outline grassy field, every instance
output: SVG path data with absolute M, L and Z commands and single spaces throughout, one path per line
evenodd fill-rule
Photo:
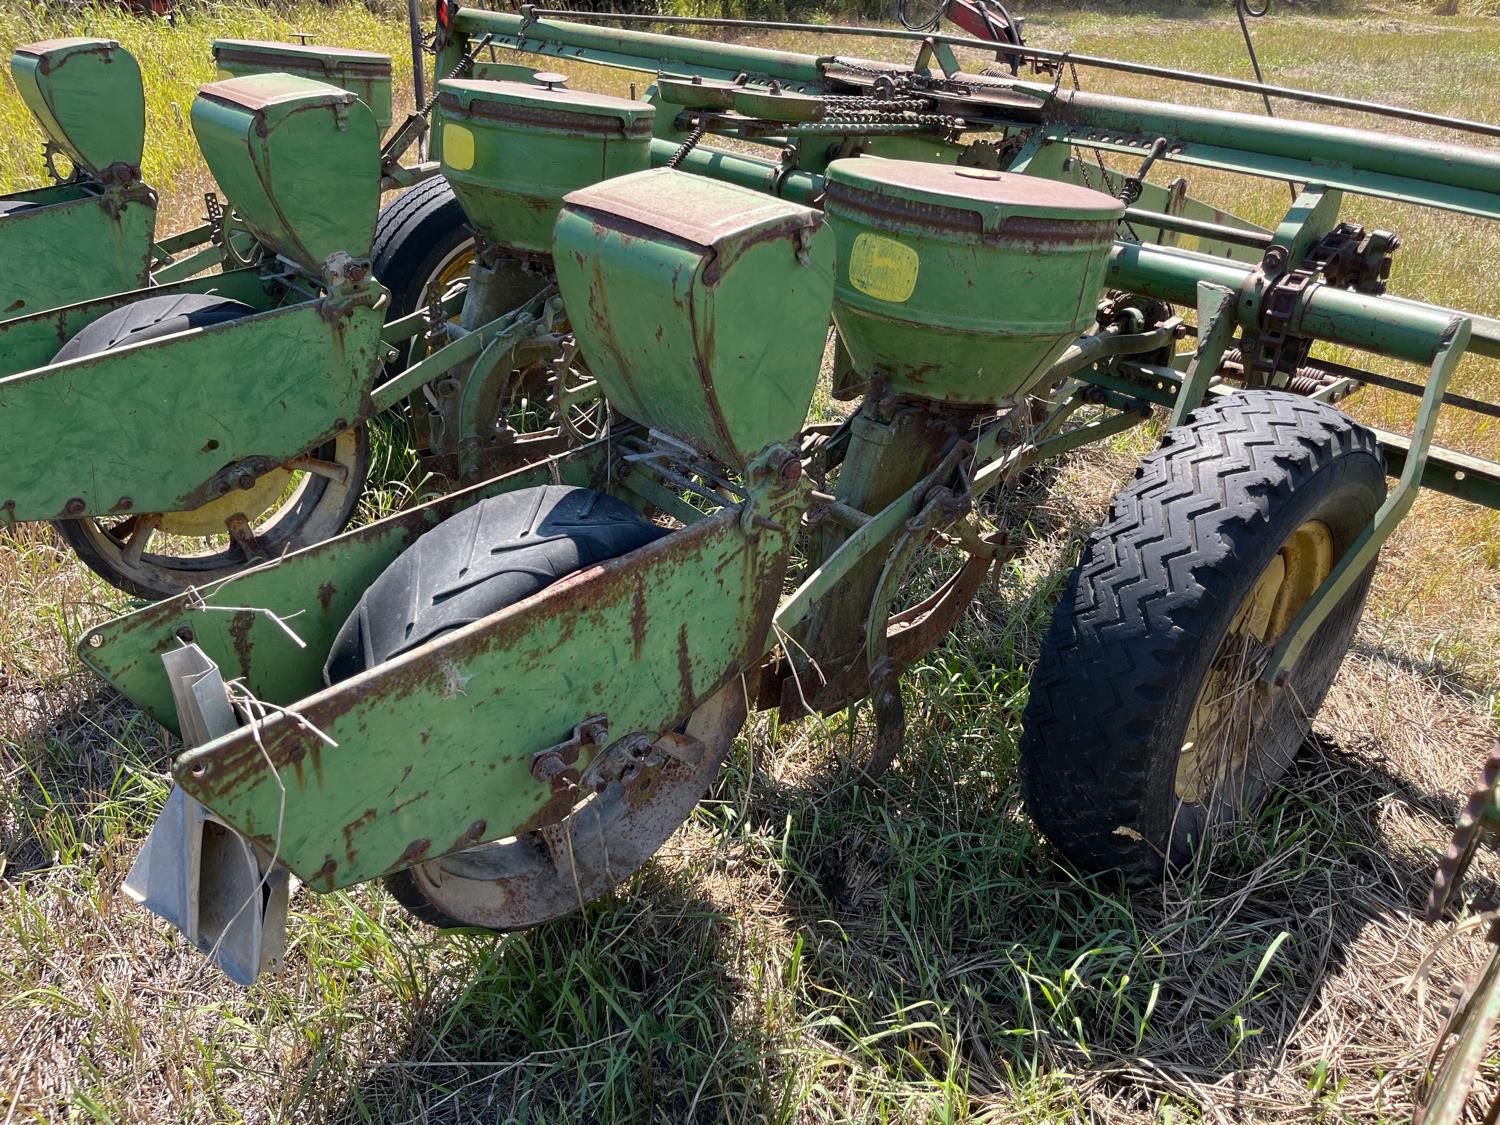
M 515 935 L 439 934 L 414 923 L 378 888 L 294 901 L 288 970 L 244 993 L 225 982 L 162 924 L 121 898 L 118 888 L 165 794 L 170 747 L 150 722 L 81 671 L 71 649 L 85 629 L 124 606 L 41 527 L 0 534 L 0 1121 L 737 1121 L 1403 1121 L 1447 992 L 1475 962 L 1481 946 L 1471 934 L 1442 943 L 1425 994 L 1409 978 L 1443 934 L 1418 920 L 1435 856 L 1500 713 L 1500 528 L 1495 514 L 1426 496 L 1385 552 L 1365 624 L 1287 789 L 1252 826 L 1176 883 L 1141 893 L 1078 877 L 1039 839 L 1018 805 L 1014 755 L 1029 666 L 1062 573 L 1147 439 L 1142 435 L 1067 462 L 1029 515 L 1032 546 L 982 598 L 952 639 L 908 677 L 909 741 L 880 795 L 857 785 L 847 752 L 870 734 L 862 713 L 783 730 L 764 717 L 751 724 L 710 798 L 642 874 L 584 916 Z M 1500 90 L 1500 28 L 1481 18 L 1385 14 L 1334 19 L 1279 13 L 1255 26 L 1269 79 L 1490 118 Z M 196 221 L 206 180 L 184 123 L 193 88 L 212 76 L 208 39 L 313 33 L 317 40 L 403 53 L 405 29 L 354 6 L 303 7 L 292 17 L 228 6 L 168 28 L 94 11 L 59 21 L 0 5 L 0 45 L 79 32 L 117 36 L 141 58 L 151 96 L 147 175 L 164 192 L 171 229 Z M 1500 307 L 1500 232 L 1493 225 L 1358 202 L 1355 217 L 1402 232 L 1395 291 L 1494 314 Z M 1034 42 L 1247 75 L 1233 17 L 1040 11 L 1030 21 Z M 37 181 L 40 141 L 7 80 L 0 84 L 0 192 Z M 1194 177 L 1194 191 L 1256 219 L 1274 220 L 1286 191 Z M 1495 430 L 1460 417 L 1444 430 L 1449 443 L 1500 456 Z M 1385 426 L 1410 417 L 1405 402 L 1364 392 L 1351 409 Z M 1084 88 L 1182 97 L 1180 89 L 1083 72 Z M 1497 398 L 1500 371 L 1470 363 L 1456 389 Z M 1259 106 L 1215 93 L 1212 104 Z

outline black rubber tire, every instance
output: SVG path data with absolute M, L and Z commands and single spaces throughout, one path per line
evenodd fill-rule
M 230 322 L 257 313 L 256 309 L 244 303 L 216 296 L 200 294 L 183 294 L 146 298 L 105 314 L 79 331 L 57 352 L 52 362 L 58 363 L 91 355 L 189 330 Z
M 426 289 L 452 256 L 475 241 L 462 208 L 446 179 L 437 176 L 412 187 L 380 210 L 372 250 L 372 269 L 375 276 L 391 293 L 391 304 L 386 316 L 388 321 L 408 315 L 426 303 Z M 400 365 L 406 366 L 409 345 L 401 350 Z
M 1175 775 L 1188 724 L 1221 644 L 1257 581 L 1291 534 L 1307 520 L 1322 520 L 1332 534 L 1334 559 L 1343 554 L 1386 497 L 1384 461 L 1374 434 L 1331 406 L 1280 391 L 1258 391 L 1221 399 L 1194 412 L 1140 463 L 1134 480 L 1114 497 L 1107 520 L 1088 540 L 1055 613 L 1031 682 L 1020 752 L 1021 788 L 1029 813 L 1045 834 L 1072 862 L 1089 871 L 1118 870 L 1135 882 L 1150 882 L 1189 860 L 1204 832 L 1207 805 L 1179 801 Z M 1257 718 L 1254 756 L 1236 780 L 1237 814 L 1255 808 L 1287 770 L 1344 657 L 1363 609 L 1373 562 L 1329 616 L 1293 669 L 1290 683 Z
M 537 593 L 564 576 L 589 565 L 627 553 L 668 533 L 620 500 L 589 489 L 559 484 L 521 489 L 487 499 L 442 522 L 401 554 L 367 589 L 336 636 L 325 665 L 325 682 L 336 683 Z
M 552 485 L 516 490 L 486 500 L 442 522 L 401 554 L 367 589 L 337 635 L 325 665 L 325 681 L 331 685 L 391 659 L 434 638 L 525 599 L 578 569 L 625 554 L 668 533 L 623 502 L 590 489 Z M 430 903 L 404 870 L 385 877 L 385 885 L 403 906 L 421 921 L 443 928 L 464 925 Z

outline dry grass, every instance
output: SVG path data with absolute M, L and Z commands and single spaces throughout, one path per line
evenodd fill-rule
M 85 627 L 119 609 L 122 599 L 88 577 L 45 528 L 0 534 L 0 1102 L 11 1121 L 822 1121 L 1399 1121 L 1438 1018 L 1441 996 L 1478 958 L 1472 937 L 1443 946 L 1425 999 L 1405 984 L 1439 934 L 1416 920 L 1438 847 L 1500 711 L 1500 533 L 1495 514 L 1427 496 L 1384 554 L 1366 623 L 1287 789 L 1257 822 L 1168 888 L 1134 893 L 1071 873 L 1036 836 L 1016 803 L 1015 745 L 1027 674 L 1059 575 L 1148 438 L 1137 433 L 1076 458 L 1038 482 L 1029 549 L 983 597 L 952 640 L 907 677 L 910 741 L 881 796 L 857 786 L 848 751 L 869 733 L 863 713 L 789 730 L 758 718 L 713 793 L 646 872 L 588 915 L 515 936 L 439 935 L 412 925 L 379 889 L 296 900 L 288 970 L 244 994 L 223 982 L 162 925 L 122 900 L 117 888 L 162 798 L 170 749 L 143 718 L 80 671 L 70 649 Z M 1500 88 L 1500 37 L 1484 22 L 1411 17 L 1339 20 L 1284 15 L 1257 27 L 1271 77 L 1485 116 Z M 275 35 L 291 29 L 286 18 L 233 9 L 219 23 L 190 19 L 172 33 L 99 15 L 100 27 L 163 60 L 153 87 L 154 171 L 187 221 L 201 179 L 170 107 L 199 76 L 212 34 Z M 1492 313 L 1500 308 L 1500 236 L 1479 224 L 1369 207 L 1407 235 L 1398 287 Z M 1042 12 L 1031 25 L 1036 39 L 1243 73 L 1232 21 Z M 299 10 L 295 26 L 328 40 L 401 52 L 402 28 L 341 7 Z M 32 151 L 8 86 L 0 91 L 0 175 L 17 176 Z M 1268 219 L 1276 195 L 1233 195 L 1226 181 L 1205 189 Z M 1494 433 L 1460 425 L 1451 437 L 1496 456 Z M 1466 390 L 1500 390 L 1494 370 L 1474 367 Z M 7 42 L 28 19 L 8 8 L 0 17 Z M 1369 395 L 1354 408 L 1384 420 L 1385 401 Z M 1493 867 L 1476 885 L 1496 892 Z

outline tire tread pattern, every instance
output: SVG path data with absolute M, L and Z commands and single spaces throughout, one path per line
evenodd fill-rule
M 1367 456 L 1384 466 L 1374 434 L 1331 406 L 1278 390 L 1224 397 L 1193 412 L 1185 424 L 1166 433 L 1159 448 L 1140 461 L 1132 481 L 1114 497 L 1106 520 L 1088 539 L 1053 617 L 1031 683 L 1021 743 L 1022 796 L 1039 827 L 1072 861 L 1090 870 L 1119 869 L 1138 881 L 1161 877 L 1163 863 L 1160 851 L 1131 830 L 1140 823 L 1162 708 L 1177 694 L 1182 663 L 1202 633 L 1206 618 L 1234 588 L 1233 572 L 1250 545 L 1297 490 L 1341 458 Z

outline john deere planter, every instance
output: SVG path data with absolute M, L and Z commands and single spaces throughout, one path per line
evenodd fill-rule
M 902 672 L 944 640 L 986 577 L 1022 544 L 981 517 L 1027 467 L 1158 418 L 1166 431 L 1083 548 L 1034 671 L 1020 757 L 1026 807 L 1057 848 L 1078 866 L 1156 879 L 1257 808 L 1285 772 L 1351 641 L 1380 548 L 1423 487 L 1500 505 L 1500 465 L 1431 442 L 1442 411 L 1500 409 L 1448 390 L 1465 355 L 1500 356 L 1500 321 L 1386 293 L 1398 234 L 1339 220 L 1346 194 L 1500 219 L 1500 154 L 1455 143 L 1094 94 L 1054 80 L 1067 65 L 1152 71 L 1152 67 L 1030 48 L 997 11 L 985 39 L 913 34 L 911 64 L 869 61 L 834 44 L 891 30 L 808 27 L 831 42 L 817 57 L 615 27 L 528 8 L 511 14 L 440 4 L 438 87 L 433 147 L 476 240 L 468 284 L 381 329 L 384 290 L 367 273 L 379 166 L 367 108 L 306 78 L 235 78 L 205 89 L 193 115 L 206 156 L 246 226 L 276 253 L 277 270 L 224 274 L 225 319 L 136 344 L 119 335 L 0 382 L 7 449 L 34 444 L 0 469 L 11 518 L 82 520 L 138 562 L 146 529 L 227 530 L 235 556 L 174 596 L 93 629 L 79 650 L 86 663 L 190 744 L 172 767 L 178 788 L 128 885 L 243 981 L 276 962 L 289 874 L 321 893 L 379 877 L 423 920 L 506 929 L 542 923 L 596 899 L 643 864 L 706 791 L 749 710 L 830 713 L 867 699 L 876 723 L 861 766 L 872 778 L 903 753 Z M 363 469 L 361 425 L 399 405 L 454 492 L 328 539 Z M 1200 169 L 1295 184 L 1282 221 L 1264 230 L 1193 200 L 1183 177 Z M 537 54 L 657 73 L 642 102 L 575 92 L 556 75 L 520 72 Z M 1417 424 L 1406 436 L 1367 428 L 1335 406 L 1368 382 L 1413 393 Z M 1500 127 L 1280 88 L 1274 96 L 1492 137 Z M 837 420 L 808 418 L 831 329 Z M 1326 357 L 1329 345 L 1411 367 L 1401 378 Z M 304 513 L 275 540 L 248 510 Z M 388 348 L 409 343 L 410 366 L 381 375 Z M 297 478 L 323 486 L 316 502 L 287 499 Z M 1051 68 L 1034 82 L 998 60 Z M 207 581 L 252 557 L 266 565 Z M 534 429 L 524 404 L 547 401 Z

